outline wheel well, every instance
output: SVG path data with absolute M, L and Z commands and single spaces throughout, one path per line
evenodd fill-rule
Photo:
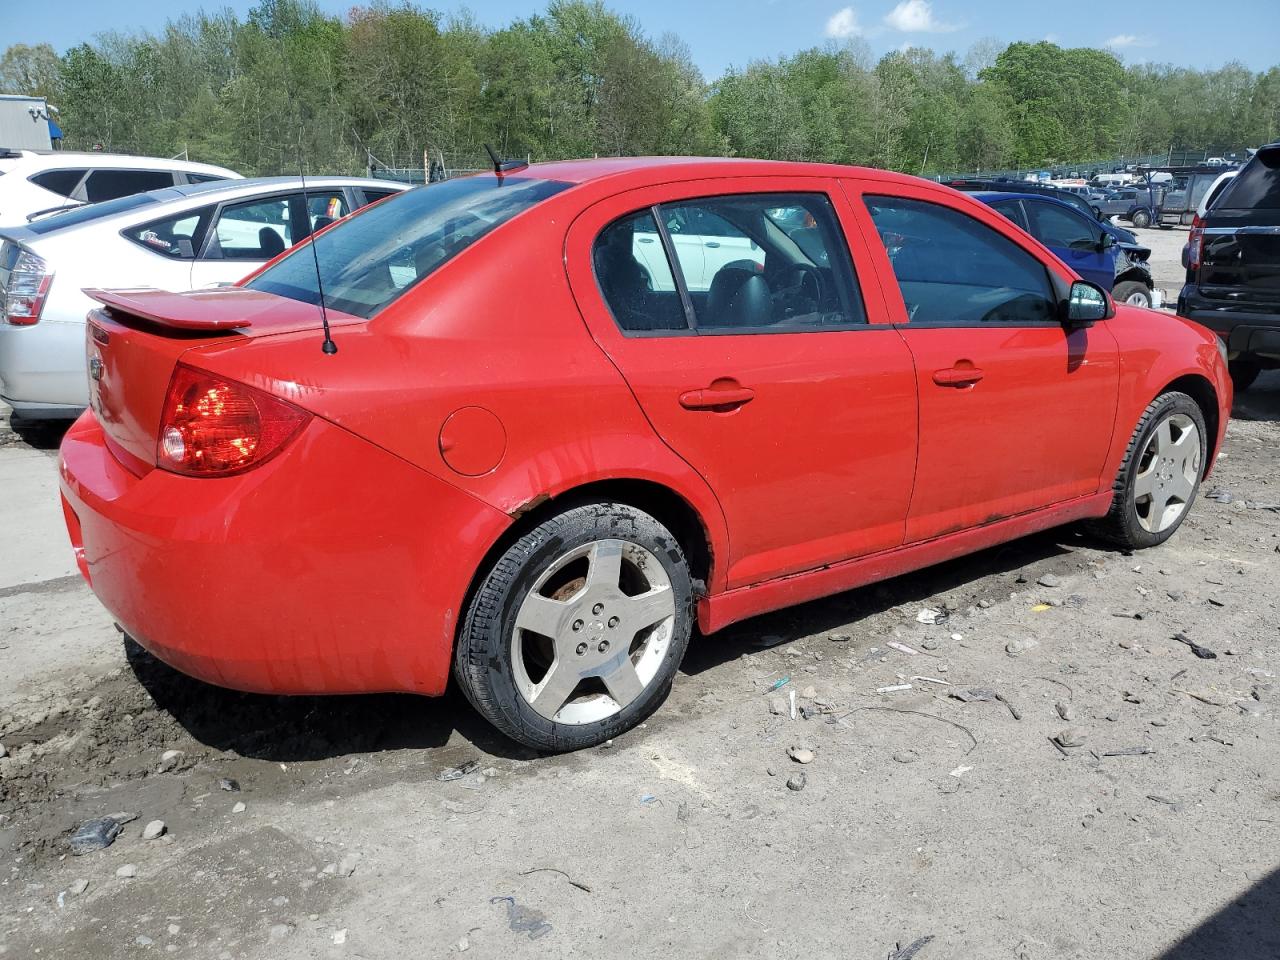
M 515 541 L 550 516 L 585 502 L 608 501 L 628 504 L 649 514 L 669 529 L 684 550 L 694 584 L 694 595 L 703 594 L 709 581 L 712 559 L 709 535 L 697 511 L 682 497 L 667 487 L 651 481 L 631 479 L 612 479 L 585 484 L 570 489 L 553 497 L 535 497 L 516 516 L 516 520 L 488 551 L 468 590 L 467 601 L 486 570 Z
M 1205 462 L 1205 470 L 1215 457 L 1219 426 L 1218 399 L 1214 386 L 1205 378 L 1198 375 L 1186 375 L 1175 380 L 1166 386 L 1161 393 L 1183 392 L 1193 398 L 1201 410 L 1209 436 L 1205 439 L 1208 453 Z
M 1131 269 L 1121 274 L 1115 278 L 1114 284 L 1129 281 L 1137 281 L 1149 288 L 1154 287 L 1150 273 L 1135 269 Z

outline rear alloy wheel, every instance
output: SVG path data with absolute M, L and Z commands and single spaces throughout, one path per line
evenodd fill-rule
M 1152 289 L 1139 281 L 1130 280 L 1116 284 L 1112 291 L 1113 300 L 1120 303 L 1150 308 L 1152 304 Z
M 1156 545 L 1169 538 L 1185 518 L 1197 494 L 1206 454 L 1206 430 L 1202 412 L 1194 400 L 1184 393 L 1171 392 L 1162 395 L 1150 404 L 1138 424 L 1117 477 L 1111 509 L 1106 518 L 1091 525 L 1096 534 L 1130 548 L 1142 548 Z
M 666 697 L 691 633 L 691 580 L 682 549 L 671 533 L 652 517 L 626 504 L 594 503 L 570 509 L 539 524 L 515 542 L 497 562 L 477 588 L 462 628 L 455 657 L 455 675 L 471 703 L 502 732 L 527 746 L 550 751 L 575 750 L 601 743 L 635 726 L 652 713 Z

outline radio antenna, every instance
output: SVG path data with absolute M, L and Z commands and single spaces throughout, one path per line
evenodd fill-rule
M 319 307 L 322 323 L 323 333 L 322 352 L 327 355 L 335 355 L 339 349 L 332 338 L 328 318 L 317 246 L 317 238 L 311 222 L 310 202 L 301 150 L 301 129 L 300 127 L 298 162 L 306 221 L 309 231 L 309 244 L 315 269 L 319 299 Z

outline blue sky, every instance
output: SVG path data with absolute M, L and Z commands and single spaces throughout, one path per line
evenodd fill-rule
M 877 55 L 907 44 L 965 53 L 976 40 L 991 37 L 1001 41 L 1050 39 L 1064 46 L 1110 46 L 1127 61 L 1167 62 L 1200 68 L 1216 67 L 1235 59 L 1256 70 L 1280 63 L 1280 0 L 1238 0 L 1218 5 L 1199 0 L 1127 3 L 1122 0 L 1071 0 L 1067 3 L 1019 0 L 862 0 L 848 4 L 835 0 L 608 0 L 613 10 L 633 16 L 653 38 L 669 30 L 682 36 L 707 78 L 714 78 L 729 67 L 823 43 L 828 38 L 862 37 Z M 16 42 L 49 42 L 60 51 L 106 30 L 158 29 L 165 17 L 205 9 L 231 8 L 243 17 L 253 0 L 173 0 L 149 5 L 132 0 L 0 0 L 0 47 Z M 495 27 L 546 8 L 542 0 L 474 0 L 466 5 L 481 22 Z M 335 14 L 347 11 L 354 0 L 319 0 L 320 7 Z M 464 5 L 453 0 L 428 1 L 419 5 L 451 12 Z

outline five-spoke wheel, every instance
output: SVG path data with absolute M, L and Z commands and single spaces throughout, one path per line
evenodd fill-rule
M 514 739 L 539 749 L 572 750 L 599 743 L 638 724 L 663 702 L 691 632 L 691 580 L 684 553 L 675 537 L 652 516 L 622 503 L 590 503 L 564 510 L 529 529 L 505 551 L 476 589 L 460 634 L 454 669 L 462 690 L 481 713 Z

